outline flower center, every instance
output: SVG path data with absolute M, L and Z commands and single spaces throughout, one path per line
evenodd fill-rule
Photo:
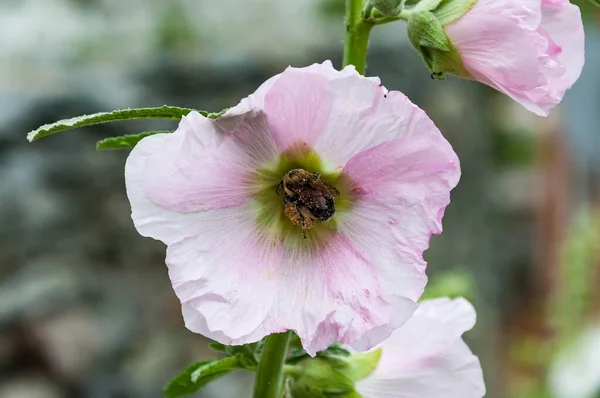
M 277 187 L 277 194 L 283 193 L 284 210 L 284 214 L 293 224 L 301 227 L 304 239 L 306 239 L 306 230 L 312 228 L 315 222 L 325 222 L 332 218 L 335 213 L 335 207 L 334 198 L 338 197 L 340 193 L 337 188 L 323 180 L 318 172 L 309 172 L 303 169 L 293 169 L 286 173 L 281 182 Z
M 282 240 L 287 244 L 313 245 L 331 235 L 331 232 L 337 230 L 336 219 L 349 209 L 354 199 L 343 176 L 333 167 L 325 166 L 318 155 L 304 145 L 301 150 L 292 150 L 284 152 L 277 161 L 266 165 L 257 171 L 254 188 L 254 202 L 256 206 L 257 222 L 276 240 Z

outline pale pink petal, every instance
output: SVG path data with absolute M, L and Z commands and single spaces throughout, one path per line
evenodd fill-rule
M 311 355 L 326 348 L 334 341 L 353 343 L 369 330 L 389 323 L 392 318 L 392 313 L 404 321 L 410 317 L 415 309 L 415 305 L 392 306 L 384 298 L 376 265 L 371 263 L 342 235 L 330 232 L 330 236 L 323 240 L 316 249 L 307 251 L 301 247 L 286 252 L 287 260 L 280 276 L 280 290 L 273 317 L 279 316 L 282 324 L 296 332 L 301 339 L 304 347 Z
M 417 308 L 417 303 L 410 298 L 392 294 L 387 297 L 387 301 L 391 304 L 392 314 L 389 322 L 365 332 L 362 337 L 351 344 L 352 348 L 357 351 L 367 351 L 384 341 L 392 334 L 392 332 L 400 327 L 408 320 L 407 316 L 413 313 Z M 415 278 L 415 284 L 422 287 L 427 281 L 427 277 L 423 275 L 419 278 Z
M 265 96 L 281 75 L 277 74 L 266 81 L 257 88 L 255 92 L 251 94 L 247 97 L 242 99 L 238 105 L 228 109 L 221 118 L 223 120 L 230 120 L 237 121 L 236 116 L 244 114 L 252 110 L 260 110 L 264 109 L 264 104 Z M 357 74 L 353 65 L 348 65 L 341 71 L 336 70 L 329 59 L 320 64 L 316 63 L 302 68 L 294 68 L 290 66 L 288 70 L 302 70 L 325 76 L 328 79 L 336 79 L 351 74 Z
M 422 137 L 402 138 L 387 142 L 358 154 L 349 160 L 342 173 L 351 181 L 350 190 L 358 197 L 354 207 L 346 214 L 341 214 L 338 222 L 339 230 L 364 252 L 366 257 L 378 266 L 385 294 L 394 297 L 404 297 L 415 301 L 420 297 L 427 279 L 425 273 L 426 264 L 422 257 L 423 251 L 428 248 L 430 236 L 441 232 L 441 218 L 450 199 L 449 192 L 457 184 L 460 172 L 458 159 L 447 142 L 440 136 L 428 135 L 427 130 L 421 129 Z M 435 131 L 435 126 L 431 123 L 427 129 Z
M 523 105 L 527 109 L 539 115 L 546 116 L 550 109 L 561 101 L 566 91 L 579 77 L 584 61 L 584 43 L 583 26 L 579 9 L 565 0 L 479 0 L 467 13 L 444 27 L 461 55 L 465 69 L 473 79 L 480 81 L 506 94 Z
M 525 90 L 535 88 L 538 80 L 538 54 L 534 34 L 525 30 L 512 20 L 500 16 L 483 14 L 484 15 L 468 13 L 456 22 L 446 27 L 448 33 L 461 53 L 464 66 L 473 77 L 485 83 L 496 85 L 498 90 L 517 89 Z
M 434 358 L 424 359 L 422 364 L 415 364 L 415 368 L 402 372 L 393 378 L 377 379 L 373 377 L 358 382 L 356 388 L 363 398 L 483 398 L 486 392 L 481 366 L 477 357 L 473 355 L 467 345 L 460 339 L 454 342 L 443 355 Z M 403 352 L 399 352 L 395 355 L 402 356 Z
M 365 379 L 358 382 L 356 389 L 365 398 L 481 398 L 486 394 L 481 368 L 478 360 L 461 339 L 461 335 L 473 326 L 475 319 L 475 311 L 465 299 L 439 299 L 423 302 L 412 317 L 387 340 L 378 347 L 382 350 L 382 356 L 374 372 Z
M 502 1 L 494 0 L 477 0 L 468 13 L 468 17 L 475 17 L 485 15 L 493 15 L 508 19 L 516 22 L 521 26 L 530 30 L 534 30 L 539 26 L 541 19 L 540 0 L 506 0 Z
M 584 37 L 584 31 L 579 7 L 570 3 L 568 0 L 562 0 L 551 2 L 545 0 L 542 9 L 542 18 L 541 27 L 551 36 L 552 42 L 560 48 L 556 55 L 557 60 L 566 68 L 565 76 L 567 88 L 571 87 L 580 76 L 585 60 Z
M 431 235 L 442 233 L 441 218 L 450 199 L 449 192 L 457 183 L 460 175 L 459 162 L 451 147 L 441 136 L 427 133 L 436 129 L 432 122 L 420 126 L 421 137 L 401 138 L 378 145 L 351 158 L 345 166 L 343 173 L 351 182 L 350 189 L 358 199 L 351 210 L 346 214 L 340 215 L 338 223 L 339 231 L 350 239 L 379 269 L 384 293 L 387 300 L 400 306 L 406 305 L 405 299 L 416 301 L 421 295 L 427 280 L 425 273 L 426 264 L 422 257 L 423 251 L 427 249 Z M 354 344 L 354 348 L 362 350 L 369 348 L 388 336 L 393 330 L 402 324 L 395 320 L 388 325 L 373 331 Z
M 220 125 L 220 120 L 213 121 L 193 112 L 182 120 L 177 130 L 165 139 L 161 149 L 148 157 L 145 166 L 145 186 L 148 197 L 156 204 L 167 209 L 183 213 L 239 206 L 248 201 L 252 197 L 256 170 L 267 162 L 278 159 L 278 153 L 268 131 L 264 117 L 262 112 L 250 113 L 243 116 L 243 122 L 236 126 L 235 130 L 227 130 Z
M 312 355 L 326 348 L 335 341 L 351 344 L 370 330 L 389 323 L 392 316 L 404 323 L 416 309 L 415 303 L 407 299 L 403 306 L 392 306 L 382 298 L 376 269 L 364 259 L 342 235 L 335 235 L 326 240 L 321 247 L 312 251 L 286 250 L 274 242 L 268 242 L 266 236 L 254 237 L 249 222 L 246 240 L 239 243 L 239 252 L 236 242 L 220 247 L 217 242 L 238 239 L 239 231 L 230 231 L 228 236 L 222 236 L 234 223 L 235 209 L 220 210 L 221 216 L 225 213 L 224 226 L 203 239 L 191 239 L 169 247 L 167 261 L 174 288 L 184 307 L 184 316 L 188 328 L 225 344 L 242 344 L 259 340 L 266 335 L 293 329 L 301 339 L 305 350 Z M 371 346 L 382 341 L 384 336 Z
M 271 309 L 278 290 L 278 273 L 283 261 L 283 245 L 257 226 L 254 212 L 250 204 L 240 207 L 204 212 L 201 221 L 202 230 L 197 231 L 197 235 L 169 246 L 167 252 L 167 263 L 173 287 L 184 308 L 184 316 L 186 325 L 189 329 L 225 344 L 242 344 L 250 341 L 247 336 L 261 326 Z M 268 330 L 263 330 L 258 340 L 267 334 L 282 331 L 281 326 Z
M 265 95 L 264 105 L 270 131 L 280 151 L 285 152 L 296 146 L 302 146 L 313 147 L 316 137 L 321 134 L 327 122 L 334 99 L 333 93 L 329 88 L 329 82 L 327 78 L 320 74 L 292 68 L 288 68 L 279 77 Z
M 336 94 L 336 98 L 327 127 L 316 143 L 315 149 L 334 165 L 340 168 L 344 166 L 350 158 L 360 152 L 378 145 L 384 142 L 404 137 L 422 136 L 431 137 L 442 137 L 424 112 L 415 105 L 403 94 L 397 91 L 389 92 L 375 81 L 362 79 L 358 76 L 352 75 L 345 78 L 336 80 L 329 83 Z
M 165 141 L 170 137 L 166 134 L 157 134 L 145 138 L 137 144 L 128 157 L 125 168 L 125 178 L 127 194 L 132 210 L 132 217 L 135 227 L 141 235 L 157 239 L 169 244 L 176 242 L 188 237 L 195 236 L 199 230 L 201 217 L 199 214 L 187 214 L 171 211 L 159 206 L 150 200 L 146 191 L 145 170 L 147 159 L 164 147 Z

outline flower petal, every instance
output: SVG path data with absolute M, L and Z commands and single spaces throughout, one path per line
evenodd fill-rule
M 444 354 L 436 358 L 424 359 L 425 365 L 414 369 L 410 369 L 400 373 L 396 377 L 379 379 L 369 378 L 358 382 L 356 388 L 363 398 L 483 398 L 486 392 L 481 366 L 477 357 L 473 355 L 467 345 L 460 339 L 454 342 Z M 398 356 L 403 355 L 399 351 Z
M 395 398 L 399 397 L 410 398 L 424 397 L 433 398 L 481 398 L 486 394 L 481 368 L 478 360 L 464 343 L 460 337 L 464 331 L 471 328 L 474 324 L 475 314 L 473 307 L 464 299 L 439 299 L 423 302 L 412 318 L 396 331 L 381 346 L 382 356 L 374 373 L 357 383 L 357 391 L 365 398 Z
M 137 144 L 128 157 L 125 168 L 125 178 L 127 194 L 132 210 L 132 219 L 137 230 L 143 236 L 155 238 L 169 244 L 176 242 L 188 237 L 196 235 L 201 217 L 197 214 L 185 214 L 171 211 L 159 206 L 149 199 L 146 189 L 145 176 L 145 169 L 148 158 L 164 147 L 165 142 L 170 136 L 166 134 L 157 134 L 145 138 Z
M 477 0 L 473 7 L 468 12 L 470 16 L 483 15 L 494 15 L 509 19 L 518 23 L 522 27 L 530 30 L 534 30 L 539 26 L 541 19 L 540 0 L 510 0 L 506 1 L 490 0 Z
M 329 90 L 327 78 L 323 75 L 293 68 L 287 68 L 278 78 L 265 95 L 264 106 L 268 119 L 269 129 L 280 151 L 284 152 L 297 145 L 307 145 L 312 148 L 317 137 L 324 128 L 329 117 L 330 110 L 334 101 L 333 93 Z
M 565 76 L 567 88 L 571 87 L 580 76 L 585 61 L 584 30 L 579 7 L 570 3 L 568 0 L 555 2 L 555 4 L 544 0 L 542 8 L 542 18 L 541 27 L 550 35 L 553 42 L 560 47 L 560 51 L 557 56 L 558 61 L 565 66 L 566 71 Z
M 306 248 L 298 247 L 288 252 L 286 264 L 281 274 L 279 298 L 275 313 L 285 315 L 281 320 L 286 327 L 295 331 L 301 339 L 305 350 L 312 355 L 336 341 L 350 344 L 357 340 L 367 331 L 390 322 L 393 310 L 401 310 L 395 315 L 407 320 L 412 314 L 415 307 L 393 308 L 382 298 L 380 282 L 376 268 L 342 235 L 330 232 L 317 248 L 307 253 Z
M 573 5 L 567 0 L 509 0 L 501 2 L 494 0 L 478 0 L 468 12 L 445 28 L 460 53 L 465 70 L 476 80 L 480 81 L 506 94 L 529 110 L 541 116 L 546 116 L 552 108 L 561 101 L 566 91 L 579 77 L 584 61 L 584 34 L 579 8 Z
M 223 127 L 220 120 L 212 121 L 194 111 L 184 118 L 175 132 L 164 140 L 162 148 L 147 159 L 145 167 L 146 192 L 151 200 L 158 205 L 173 211 L 187 213 L 203 210 L 225 208 L 241 205 L 249 200 L 253 191 L 253 180 L 257 169 L 267 162 L 277 160 L 278 153 L 268 131 L 263 113 L 257 112 L 249 113 L 243 116 L 243 122 L 236 125 L 234 130 L 227 130 L 232 126 L 228 124 Z
M 200 221 L 202 228 L 195 236 L 169 246 L 167 252 L 167 263 L 173 287 L 183 306 L 186 325 L 189 329 L 225 344 L 243 344 L 249 342 L 246 337 L 262 325 L 270 311 L 277 293 L 277 275 L 283 260 L 283 245 L 258 227 L 250 204 L 234 208 L 204 212 Z M 281 328 L 263 331 L 257 340 L 268 334 L 281 331 Z
M 482 14 L 469 12 L 455 23 L 448 25 L 446 30 L 461 54 L 464 66 L 474 78 L 505 92 L 511 89 L 518 89 L 523 90 L 536 88 L 538 78 L 538 54 L 535 39 L 535 32 L 526 30 L 513 20 L 492 14 Z
M 315 147 L 316 151 L 341 168 L 347 163 L 350 158 L 360 152 L 378 145 L 384 142 L 399 138 L 424 135 L 428 137 L 441 136 L 424 112 L 415 105 L 403 94 L 397 91 L 388 92 L 377 80 L 361 78 L 358 74 L 352 74 L 342 78 L 334 80 L 329 83 L 337 98 L 332 109 L 329 122 L 325 130 L 318 140 Z
M 402 138 L 387 142 L 358 154 L 349 160 L 343 172 L 351 182 L 350 190 L 357 196 L 355 205 L 345 214 L 341 214 L 338 224 L 340 232 L 349 238 L 379 270 L 385 294 L 408 298 L 415 301 L 420 297 L 427 279 L 425 275 L 426 264 L 421 255 L 428 248 L 430 236 L 441 232 L 441 218 L 450 199 L 449 192 L 457 184 L 460 172 L 458 159 L 447 142 L 439 135 L 428 134 L 427 130 L 435 130 L 435 126 L 431 123 L 421 130 L 422 138 Z

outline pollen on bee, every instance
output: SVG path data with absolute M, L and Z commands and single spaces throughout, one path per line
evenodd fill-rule
M 304 217 L 304 229 L 310 229 L 314 224 L 313 218 L 309 215 L 305 216 L 300 212 L 303 210 L 299 210 L 297 205 L 293 203 L 287 203 L 284 207 L 284 215 L 295 225 L 302 226 Z

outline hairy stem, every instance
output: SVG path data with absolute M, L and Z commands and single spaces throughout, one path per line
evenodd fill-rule
M 291 331 L 285 333 L 273 334 L 267 337 L 262 352 L 256 376 L 254 390 L 253 398 L 281 398 L 281 389 L 283 385 L 284 369 L 285 360 L 287 355 L 288 347 L 291 335 Z
M 346 0 L 346 33 L 344 47 L 343 66 L 354 65 L 357 71 L 361 74 L 365 75 L 366 66 L 366 62 L 370 32 L 375 23 L 369 15 L 363 15 L 363 0 Z

